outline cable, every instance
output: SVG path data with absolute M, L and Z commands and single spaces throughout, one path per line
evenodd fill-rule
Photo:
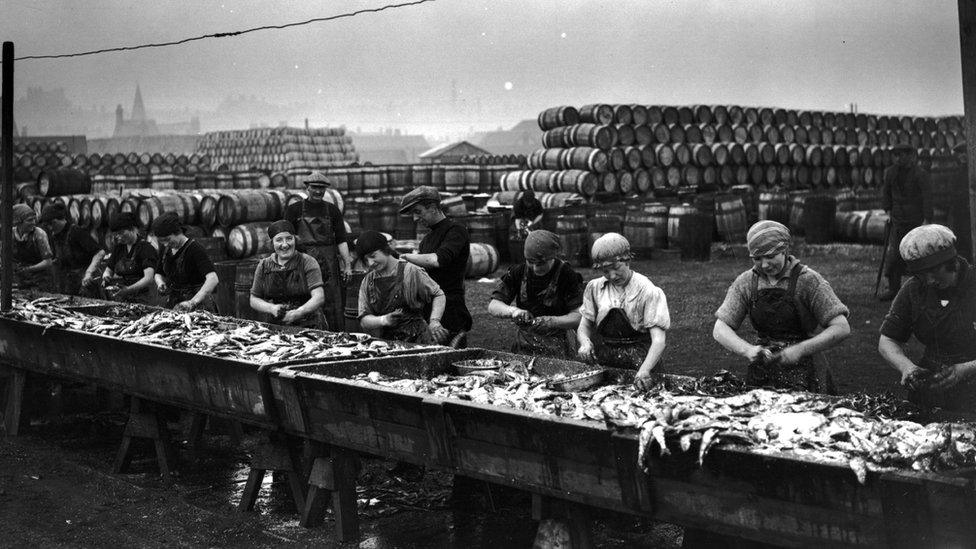
M 325 17 L 315 18 L 304 21 L 277 25 L 269 25 L 234 31 L 210 34 L 168 42 L 144 44 L 135 46 L 126 46 L 102 49 L 68 54 L 46 55 L 36 55 L 17 57 L 14 61 L 45 59 L 54 59 L 86 56 L 104 53 L 127 51 L 149 48 L 174 46 L 210 38 L 221 38 L 232 37 L 263 30 L 277 30 L 306 25 L 313 23 L 328 21 L 352 17 L 366 13 L 375 13 L 390 9 L 407 7 L 435 1 L 436 0 L 416 0 L 411 2 L 387 5 L 377 8 L 371 8 Z

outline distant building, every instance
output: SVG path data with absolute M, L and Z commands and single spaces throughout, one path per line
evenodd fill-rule
M 542 132 L 538 125 L 536 120 L 523 120 L 508 130 L 501 130 L 485 132 L 478 132 L 471 135 L 470 142 L 487 150 L 492 154 L 501 155 L 523 155 L 527 156 L 535 150 L 542 147 Z
M 430 145 L 423 135 L 405 135 L 397 131 L 379 133 L 348 133 L 360 158 L 360 162 L 369 162 L 373 164 L 403 164 L 418 163 L 420 154 L 430 149 Z
M 125 119 L 122 105 L 117 105 L 116 112 L 115 128 L 113 137 L 145 137 L 161 135 L 196 135 L 200 133 L 200 125 L 199 118 L 194 116 L 188 122 L 166 123 L 161 124 L 147 117 L 140 88 L 137 84 L 130 119 Z
M 456 163 L 460 162 L 463 157 L 468 156 L 486 155 L 493 154 L 482 148 L 476 146 L 466 141 L 448 143 L 435 147 L 419 155 L 421 163 L 439 163 L 443 164 Z

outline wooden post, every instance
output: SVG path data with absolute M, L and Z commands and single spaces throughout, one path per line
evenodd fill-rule
M 9 311 L 12 305 L 12 283 L 13 269 L 11 257 L 12 251 L 12 210 L 14 182 L 13 177 L 13 110 L 14 90 L 13 81 L 14 59 L 14 42 L 4 42 L 2 48 L 2 107 L 0 126 L 0 141 L 2 141 L 2 192 L 0 192 L 0 223 L 3 227 L 0 231 L 0 248 L 2 252 L 0 259 L 0 310 Z
M 970 222 L 970 230 L 973 249 L 968 251 L 976 258 L 976 0 L 957 0 L 959 19 L 962 76 L 964 107 L 964 128 L 967 145 L 967 155 Z

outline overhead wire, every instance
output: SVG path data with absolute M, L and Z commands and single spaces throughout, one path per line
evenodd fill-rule
M 395 9 L 419 5 L 425 3 L 432 2 L 437 0 L 414 0 L 414 1 L 396 4 L 390 4 L 375 8 L 368 8 L 330 16 L 313 18 L 308 20 L 278 25 L 266 25 L 235 31 L 215 33 L 166 42 L 144 44 L 132 46 L 124 46 L 65 54 L 39 55 L 32 55 L 16 57 L 14 61 L 69 58 L 116 52 L 181 45 L 191 42 L 214 38 L 222 38 L 233 37 L 255 32 L 269 30 L 279 30 L 322 22 L 353 17 L 368 13 L 376 13 L 391 9 Z

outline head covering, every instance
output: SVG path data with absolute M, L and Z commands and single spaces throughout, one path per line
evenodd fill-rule
M 779 222 L 768 220 L 764 220 L 756 223 L 750 228 L 746 236 L 748 252 L 751 257 L 762 256 L 786 252 L 791 244 L 791 235 L 789 229 Z
M 166 237 L 177 233 L 182 230 L 182 224 L 180 218 L 175 212 L 166 212 L 155 219 L 152 223 L 151 228 L 151 232 L 158 237 Z
M 534 198 L 535 194 L 533 189 L 529 188 L 530 189 L 526 189 L 522 192 L 521 197 L 528 198 Z
M 915 148 L 908 144 L 903 143 L 899 143 L 895 145 L 891 148 L 892 153 L 912 153 L 917 152 Z
M 409 210 L 415 205 L 422 202 L 426 202 L 431 201 L 440 204 L 440 194 L 436 188 L 429 186 L 419 186 L 406 194 L 402 199 L 399 212 L 403 214 L 409 213 Z
M 25 204 L 15 204 L 12 208 L 12 223 L 17 224 L 22 223 L 32 216 L 36 216 L 36 213 L 33 208 Z
M 323 171 L 312 171 L 309 175 L 305 177 L 304 182 L 305 185 L 317 184 L 322 185 L 331 186 L 331 182 Z
M 110 231 L 120 231 L 135 228 L 138 226 L 137 218 L 133 212 L 120 212 L 110 224 Z
M 956 257 L 957 253 L 955 246 L 956 237 L 950 229 L 942 225 L 930 224 L 917 227 L 908 232 L 903 238 L 899 246 L 899 252 L 906 264 L 906 268 L 909 273 L 916 273 L 930 269 Z
M 630 248 L 629 241 L 623 236 L 617 233 L 606 233 L 594 242 L 591 249 L 591 258 L 593 262 L 593 268 L 598 269 L 612 264 L 618 261 L 628 261 L 633 258 Z
M 267 227 L 267 231 L 269 238 L 274 239 L 277 234 L 284 233 L 295 235 L 296 231 L 294 226 L 289 220 L 277 220 Z
M 547 261 L 555 257 L 560 249 L 561 245 L 559 238 L 556 234 L 546 230 L 536 230 L 528 233 L 524 243 L 524 256 L 526 260 Z
M 42 208 L 39 220 L 42 223 L 60 219 L 65 221 L 67 217 L 67 208 L 62 202 L 54 202 L 46 205 Z
M 376 231 L 364 231 L 358 238 L 356 244 L 356 252 L 359 257 L 363 257 L 378 250 L 383 250 L 392 255 L 393 254 L 387 234 Z

